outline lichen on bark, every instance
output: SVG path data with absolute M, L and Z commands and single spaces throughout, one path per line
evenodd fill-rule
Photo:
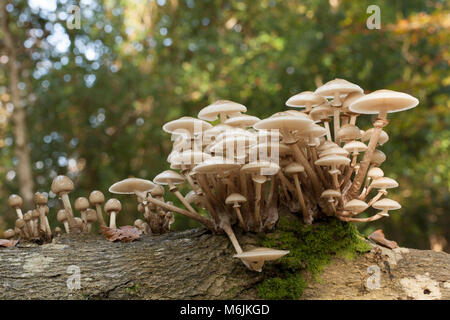
M 298 218 L 289 214 L 283 214 L 279 220 L 275 232 L 267 234 L 261 236 L 261 246 L 290 250 L 290 253 L 278 262 L 265 267 L 263 281 L 257 285 L 257 291 L 259 296 L 264 299 L 296 299 L 300 298 L 308 281 L 318 281 L 323 267 L 330 263 L 333 257 L 339 256 L 352 259 L 361 254 L 370 251 L 371 247 L 358 232 L 353 224 L 343 222 L 331 217 L 316 224 L 310 225 L 302 224 Z

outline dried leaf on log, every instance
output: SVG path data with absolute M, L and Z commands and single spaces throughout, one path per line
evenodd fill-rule
M 112 242 L 116 241 L 127 242 L 131 242 L 139 239 L 142 232 L 137 228 L 133 226 L 123 226 L 117 229 L 113 228 L 105 227 L 101 226 L 100 231 L 108 240 Z
M 18 242 L 18 240 L 14 240 L 0 239 L 0 247 L 12 247 L 16 246 L 16 245 Z
M 398 244 L 394 241 L 393 241 L 386 239 L 384 234 L 382 230 L 380 229 L 373 232 L 373 233 L 369 235 L 369 239 L 377 243 L 378 244 L 388 248 L 393 249 L 398 248 Z

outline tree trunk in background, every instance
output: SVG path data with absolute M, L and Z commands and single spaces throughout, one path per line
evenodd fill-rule
M 20 244 L 16 247 L 0 249 L 0 299 L 259 299 L 256 286 L 264 279 L 264 274 L 247 270 L 240 260 L 233 258 L 234 250 L 225 235 L 213 235 L 204 229 L 194 229 L 182 232 L 174 232 L 159 236 L 145 236 L 133 243 L 111 243 L 100 236 L 92 235 L 77 236 L 64 234 L 51 244 L 42 245 Z M 391 250 L 374 245 L 371 251 L 352 260 L 336 257 L 325 267 L 317 280 L 309 279 L 301 299 L 450 299 L 450 255 L 446 253 L 402 248 Z M 242 236 L 239 232 L 237 236 L 245 251 L 259 245 L 258 236 L 250 233 Z M 80 285 L 77 290 L 77 277 Z
M 31 164 L 30 149 L 28 145 L 28 141 L 26 117 L 26 111 L 22 104 L 18 85 L 20 81 L 19 79 L 20 75 L 19 63 L 17 60 L 17 47 L 9 27 L 8 18 L 8 14 L 5 8 L 7 2 L 2 0 L 2 5 L 0 13 L 0 17 L 4 43 L 8 53 L 9 63 L 8 61 L 9 71 L 11 101 L 15 107 L 12 116 L 14 144 L 14 154 L 18 161 L 17 168 L 17 173 L 19 184 L 19 190 L 20 194 L 23 198 L 25 206 L 29 207 L 33 205 L 33 192 L 34 187 Z

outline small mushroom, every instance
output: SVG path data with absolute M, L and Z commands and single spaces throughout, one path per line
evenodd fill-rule
M 335 199 L 340 199 L 341 197 L 342 196 L 340 191 L 331 189 L 326 189 L 328 190 L 323 191 L 321 195 L 321 198 L 326 198 L 332 207 L 334 213 L 335 212 L 336 214 Z
M 248 228 L 246 224 L 245 223 L 240 210 L 240 203 L 246 202 L 248 200 L 243 195 L 236 193 L 232 193 L 226 198 L 225 203 L 229 205 L 233 204 L 233 208 L 235 209 L 236 215 L 237 216 L 241 226 L 244 230 L 248 230 Z
M 389 217 L 388 211 L 392 210 L 396 210 L 401 208 L 401 205 L 396 201 L 388 198 L 384 198 L 384 199 L 378 201 L 372 204 L 372 207 L 379 210 L 383 210 L 380 212 L 378 212 L 378 215 Z
M 296 162 L 292 162 L 292 163 L 285 167 L 284 170 L 287 173 L 293 176 L 297 193 L 297 195 L 300 205 L 302 209 L 303 217 L 304 222 L 308 224 L 312 224 L 312 218 L 308 213 L 308 211 L 301 188 L 301 183 L 298 176 L 301 172 L 304 172 L 304 167 L 300 164 Z
M 105 202 L 105 198 L 102 192 L 97 190 L 95 190 L 90 193 L 89 198 L 89 202 L 96 207 L 96 209 L 98 220 L 101 226 L 106 226 L 103 216 L 101 205 Z
M 72 209 L 68 195 L 74 188 L 74 185 L 71 179 L 66 176 L 60 175 L 55 177 L 52 183 L 51 187 L 51 191 L 55 194 L 59 196 L 62 200 L 67 216 L 68 223 L 71 230 L 71 232 L 78 233 L 81 231 L 76 223 L 75 223 Z
M 8 202 L 9 206 L 15 210 L 17 215 L 18 219 L 23 219 L 23 214 L 21 208 L 23 204 L 23 198 L 16 194 L 11 194 L 8 199 Z
M 15 227 L 20 230 L 19 232 L 21 236 L 22 237 L 29 240 L 30 236 L 25 229 L 25 221 L 22 219 L 17 219 L 15 222 Z
M 151 234 L 151 230 L 148 224 L 142 220 L 140 219 L 136 219 L 134 223 L 134 227 L 135 226 L 140 230 L 141 230 L 143 234 Z
M 36 206 L 36 207 L 40 214 L 39 218 L 40 224 L 40 230 L 41 230 L 46 234 L 47 238 L 51 238 L 52 234 L 51 233 L 51 229 L 48 220 L 46 216 L 46 207 L 48 200 L 46 193 L 36 192 L 34 196 L 34 202 Z
M 62 224 L 63 224 L 65 229 L 66 233 L 70 233 L 70 230 L 67 217 L 67 213 L 66 213 L 65 209 L 60 209 L 57 213 L 57 221 Z
M 248 111 L 244 105 L 231 101 L 227 100 L 219 100 L 203 108 L 198 114 L 198 118 L 203 120 L 212 121 L 216 120 L 219 116 L 221 124 L 225 122 L 228 116 L 239 113 Z
M 92 228 L 92 224 L 96 222 L 97 220 L 97 215 L 96 211 L 90 208 L 88 208 L 85 212 L 85 219 L 86 219 L 85 223 L 86 229 L 85 227 L 85 232 L 90 233 Z
M 39 235 L 39 228 L 40 212 L 38 209 L 34 209 L 32 212 L 33 230 L 33 235 L 36 237 L 40 236 Z
M 185 201 L 184 196 L 179 192 L 177 187 L 175 186 L 182 183 L 185 181 L 185 178 L 181 175 L 175 172 L 170 170 L 166 170 L 155 177 L 153 181 L 157 184 L 162 185 L 168 185 L 169 187 L 170 192 L 174 193 L 176 197 L 180 200 L 187 209 L 194 214 L 198 214 L 195 210 L 189 203 Z
M 14 238 L 15 234 L 14 230 L 12 229 L 8 229 L 4 231 L 3 236 L 5 239 L 9 240 Z
M 290 252 L 287 250 L 279 250 L 268 248 L 257 248 L 255 249 L 240 253 L 234 255 L 235 258 L 239 258 L 244 262 L 246 262 L 247 267 L 251 270 L 261 272 L 265 261 L 276 260 L 288 254 Z
M 116 220 L 116 216 L 120 211 L 122 208 L 121 202 L 114 198 L 110 198 L 105 204 L 104 209 L 106 213 L 110 216 L 110 221 L 109 228 L 116 229 L 117 229 Z
M 74 204 L 75 210 L 79 211 L 81 214 L 81 218 L 84 224 L 83 224 L 86 228 L 81 231 L 85 233 L 88 232 L 87 229 L 87 221 L 86 212 L 89 208 L 90 205 L 88 199 L 84 197 L 79 197 L 75 200 Z
M 362 212 L 367 208 L 368 208 L 368 204 L 363 201 L 357 199 L 353 199 L 345 204 L 344 209 L 345 210 L 349 211 L 354 215 L 356 215 Z
M 55 227 L 54 232 L 55 236 L 58 237 L 62 234 L 62 231 L 60 227 Z
M 25 221 L 25 225 L 24 228 L 26 232 L 29 236 L 31 238 L 33 238 L 34 234 L 33 233 L 32 214 L 32 211 L 30 210 L 23 215 L 23 220 Z

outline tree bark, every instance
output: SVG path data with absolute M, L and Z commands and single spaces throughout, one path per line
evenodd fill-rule
M 97 235 L 64 235 L 56 239 L 53 243 L 39 246 L 34 244 L 19 244 L 14 248 L 0 248 L 0 299 L 258 299 L 256 285 L 263 280 L 265 274 L 250 271 L 237 259 L 233 258 L 234 251 L 226 236 L 212 234 L 205 229 L 195 229 L 159 236 L 143 236 L 139 241 L 131 243 L 112 243 Z M 450 299 L 450 255 L 445 253 L 401 248 L 392 250 L 373 245 L 373 250 L 353 260 L 336 258 L 322 271 L 318 281 L 310 279 L 301 299 Z M 246 235 L 236 234 L 244 250 L 259 246 L 257 235 L 247 233 Z M 375 270 L 379 268 L 379 288 L 376 281 L 370 283 L 371 272 L 367 272 L 368 266 Z M 73 285 L 77 268 L 79 268 L 80 289 Z
M 5 46 L 7 50 L 9 60 L 8 64 L 9 70 L 9 84 L 11 96 L 11 101 L 15 107 L 12 115 L 14 143 L 14 153 L 18 161 L 17 172 L 19 183 L 19 191 L 24 200 L 24 204 L 28 207 L 33 205 L 33 192 L 34 186 L 31 165 L 30 149 L 28 145 L 28 140 L 26 118 L 26 111 L 22 104 L 19 90 L 20 72 L 17 47 L 10 29 L 9 24 L 8 13 L 5 8 L 7 1 L 2 1 L 0 12 L 1 29 Z

